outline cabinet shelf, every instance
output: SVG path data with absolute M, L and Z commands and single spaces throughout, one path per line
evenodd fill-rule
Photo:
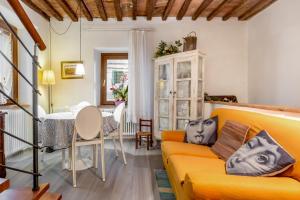
M 185 52 L 166 56 L 155 59 L 154 76 L 155 94 L 159 94 L 163 91 L 164 96 L 162 97 L 156 96 L 154 103 L 154 134 L 159 140 L 160 136 L 160 131 L 165 129 L 172 130 L 183 130 L 188 120 L 193 120 L 203 118 L 204 96 L 203 97 L 204 85 L 204 60 L 205 60 L 204 56 L 205 55 L 196 50 L 195 51 Z M 168 91 L 177 92 L 169 94 Z

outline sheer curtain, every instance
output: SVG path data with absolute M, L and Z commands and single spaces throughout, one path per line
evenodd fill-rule
M 141 118 L 147 119 L 152 118 L 153 114 L 153 76 L 151 60 L 151 54 L 147 35 L 147 31 L 139 30 L 131 30 L 129 34 L 129 52 L 128 56 L 129 62 L 129 67 L 128 71 L 129 81 L 128 88 L 129 86 L 128 95 L 128 108 L 127 112 L 128 120 L 135 123 Z
M 12 81 L 13 83 L 12 77 L 13 79 L 12 72 L 13 74 L 12 68 L 9 64 L 3 57 L 4 56 L 0 55 L 0 89 L 6 93 L 7 94 L 11 96 L 12 90 Z M 12 59 L 12 52 L 11 35 L 4 32 L 1 32 L 1 28 L 0 31 L 0 49 L 11 61 Z M 6 98 L 1 94 L 0 95 L 0 105 L 2 104 L 6 104 L 7 102 Z

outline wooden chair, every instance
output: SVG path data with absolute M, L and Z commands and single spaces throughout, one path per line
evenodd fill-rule
M 75 128 L 72 141 L 72 160 L 73 182 L 73 186 L 76 187 L 76 156 L 75 151 L 76 153 L 76 148 L 81 147 L 79 146 L 93 145 L 94 161 L 94 167 L 97 168 L 98 162 L 98 145 L 101 145 L 101 151 L 100 149 L 101 154 L 102 174 L 102 180 L 105 181 L 105 172 L 104 149 L 104 140 L 103 127 L 102 114 L 97 107 L 93 106 L 88 106 L 81 110 L 77 115 L 75 122 Z
M 149 150 L 149 146 L 152 147 L 153 143 L 153 126 L 152 119 L 148 120 L 140 119 L 139 122 L 139 132 L 136 133 L 136 148 L 137 150 L 140 145 L 141 147 L 142 138 L 146 138 L 147 142 L 147 150 Z M 147 131 L 146 131 L 142 128 L 145 127 L 149 130 Z

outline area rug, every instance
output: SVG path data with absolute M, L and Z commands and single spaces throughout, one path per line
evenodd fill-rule
M 161 200 L 176 200 L 176 198 L 172 190 L 171 185 L 168 178 L 167 172 L 164 170 L 158 169 L 160 170 L 155 170 L 155 176 L 158 188 L 160 199 Z

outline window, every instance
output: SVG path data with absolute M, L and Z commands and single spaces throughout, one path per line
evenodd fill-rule
M 117 97 L 113 94 L 113 92 L 112 88 L 119 88 L 124 82 L 124 77 L 127 77 L 128 73 L 128 54 L 126 53 L 102 53 L 101 56 L 101 93 L 100 104 L 103 105 L 113 105 Z
M 16 101 L 18 101 L 18 75 L 16 71 L 12 67 L 5 59 L 1 54 L 0 56 L 0 85 L 1 89 L 5 91 L 10 97 Z M 17 59 L 18 61 L 17 48 L 17 41 L 5 23 L 1 20 L 0 21 L 0 50 L 17 66 L 18 66 Z M 8 99 L 8 101 L 4 103 L 2 102 L 3 104 L 8 105 L 13 103 L 9 101 Z M 18 30 L 17 29 L 13 27 L 16 32 Z

